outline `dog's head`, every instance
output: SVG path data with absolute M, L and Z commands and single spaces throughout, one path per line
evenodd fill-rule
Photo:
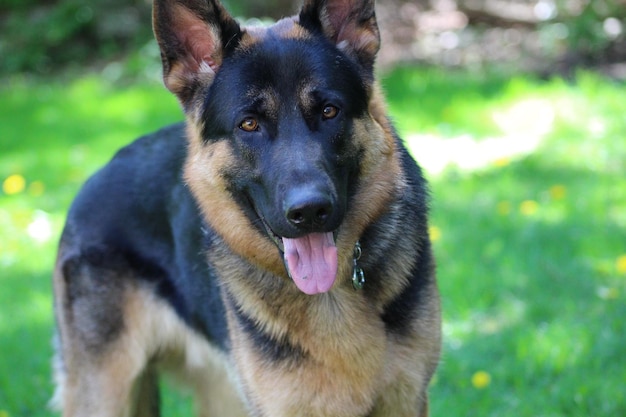
M 284 19 L 269 27 L 241 27 L 216 0 L 155 0 L 154 30 L 161 49 L 165 84 L 179 98 L 188 120 L 189 152 L 185 176 L 207 220 L 235 252 L 276 274 L 286 276 L 285 269 L 301 291 L 310 294 L 329 291 L 337 277 L 348 272 L 353 247 L 363 230 L 382 210 L 388 190 L 384 184 L 369 191 L 367 205 L 359 204 L 360 189 L 385 182 L 393 167 L 385 166 L 393 147 L 387 123 L 382 114 L 373 79 L 373 65 L 380 41 L 372 0 L 307 0 L 297 16 Z

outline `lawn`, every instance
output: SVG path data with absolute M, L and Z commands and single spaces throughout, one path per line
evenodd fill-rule
M 444 357 L 431 389 L 432 416 L 626 416 L 626 319 L 626 86 L 590 73 L 579 73 L 574 82 L 492 72 L 468 73 L 406 68 L 385 75 L 385 87 L 389 93 L 390 109 L 417 160 L 427 167 L 435 157 L 444 161 L 460 142 L 472 144 L 462 158 L 479 160 L 491 145 L 511 140 L 533 144 L 522 153 L 497 154 L 470 168 L 452 165 L 427 172 L 432 187 L 432 237 L 435 242 L 444 318 Z M 139 135 L 182 118 L 176 101 L 157 81 L 128 84 L 108 81 L 97 75 L 85 75 L 74 79 L 36 80 L 14 76 L 0 85 L 0 329 L 0 417 L 51 416 L 45 405 L 53 390 L 49 370 L 53 321 L 50 278 L 56 244 L 68 205 L 82 182 L 124 144 Z M 166 390 L 166 415 L 188 416 L 187 398 Z M 444 144 L 435 150 L 427 141 Z

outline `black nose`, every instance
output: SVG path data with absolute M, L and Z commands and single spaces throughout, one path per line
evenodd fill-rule
M 317 187 L 311 186 L 304 186 L 290 190 L 287 195 L 284 203 L 286 219 L 293 225 L 299 228 L 313 230 L 322 228 L 326 224 L 332 213 L 333 209 L 333 203 L 330 195 Z

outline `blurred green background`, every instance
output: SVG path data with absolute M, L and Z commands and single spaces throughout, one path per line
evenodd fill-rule
M 435 243 L 444 315 L 444 349 L 442 362 L 431 388 L 432 416 L 626 416 L 626 116 L 626 10 L 624 0 L 578 1 L 527 0 L 421 1 L 381 0 L 377 6 L 383 39 L 379 70 L 393 117 L 415 158 L 425 167 L 432 189 L 431 236 Z M 150 30 L 150 2 L 139 0 L 0 0 L 0 335 L 0 417 L 54 416 L 45 406 L 53 391 L 50 368 L 53 321 L 50 278 L 57 242 L 67 208 L 82 183 L 120 147 L 142 134 L 183 118 L 176 102 L 161 84 L 158 52 Z M 288 0 L 230 2 L 227 7 L 236 15 L 277 18 L 298 8 Z M 189 398 L 164 384 L 165 415 L 190 416 Z

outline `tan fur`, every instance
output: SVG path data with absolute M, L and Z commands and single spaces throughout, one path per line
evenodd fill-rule
M 307 411 L 312 416 L 361 416 L 376 403 L 372 416 L 381 417 L 389 416 L 410 417 L 418 415 L 422 404 L 426 403 L 426 386 L 438 362 L 440 339 L 436 290 L 433 285 L 426 310 L 432 312 L 420 319 L 411 338 L 399 338 L 386 334 L 376 310 L 348 289 L 321 296 L 307 303 L 283 307 L 280 314 L 258 311 L 263 302 L 250 295 L 245 300 L 254 312 L 270 322 L 275 328 L 273 333 L 287 337 L 293 344 L 304 347 L 309 356 L 296 369 L 286 364 L 267 362 L 257 353 L 252 343 L 238 327 L 231 310 L 230 319 L 235 358 L 247 392 L 262 408 L 268 416 L 308 416 Z M 328 330 L 328 323 L 335 324 Z
M 226 141 L 221 141 L 214 144 L 203 146 L 197 130 L 191 125 L 188 130 L 190 144 L 189 155 L 185 168 L 185 179 L 195 195 L 202 196 L 198 201 L 205 218 L 209 221 L 211 226 L 224 238 L 233 251 L 272 272 L 278 275 L 285 275 L 284 265 L 272 242 L 258 232 L 253 228 L 248 219 L 230 196 L 223 177 L 223 171 L 236 165 Z
M 221 416 L 238 417 L 247 416 L 234 378 L 230 359 L 217 349 L 208 344 L 203 336 L 191 330 L 165 302 L 156 297 L 152 288 L 135 284 L 131 277 L 124 288 L 121 302 L 124 320 L 124 331 L 113 343 L 94 351 L 85 347 L 81 336 L 71 322 L 72 312 L 62 308 L 57 309 L 58 328 L 64 341 L 62 351 L 64 366 L 56 372 L 59 382 L 56 408 L 62 408 L 63 416 L 118 417 L 147 417 L 153 415 L 144 407 L 137 407 L 142 401 L 141 385 L 146 372 L 156 376 L 155 370 L 165 371 L 196 393 L 198 416 L 203 417 Z M 58 270 L 54 279 L 57 300 L 66 300 L 64 278 Z M 148 414 L 136 414 L 141 410 Z
M 289 339 L 306 350 L 309 355 L 295 370 L 280 364 L 265 362 L 257 353 L 244 334 L 235 327 L 231 329 L 233 333 L 234 353 L 247 390 L 268 416 L 363 416 L 372 405 L 379 387 L 381 370 L 376 366 L 382 364 L 384 349 L 384 328 L 378 320 L 371 320 L 372 313 L 366 305 L 355 300 L 342 311 L 356 314 L 344 315 L 339 312 L 332 317 L 327 313 L 334 308 L 330 304 L 343 302 L 347 300 L 333 300 L 334 296 L 326 295 L 313 302 L 297 315 L 300 327 L 285 323 L 289 333 Z M 333 320 L 334 328 L 329 329 L 326 320 Z
M 270 26 L 249 26 L 245 28 L 245 32 L 240 44 L 241 48 L 245 49 L 258 43 L 265 39 L 269 34 L 283 38 L 304 39 L 310 36 L 298 23 L 298 16 L 290 16 L 282 19 Z
M 350 277 L 352 272 L 351 259 L 354 245 L 368 225 L 377 220 L 387 207 L 394 195 L 401 193 L 404 186 L 404 181 L 394 141 L 389 130 L 384 128 L 388 126 L 386 120 L 377 120 L 372 117 L 355 122 L 355 139 L 358 146 L 362 146 L 365 151 L 362 164 L 363 170 L 357 192 L 353 200 L 353 215 L 349 216 L 340 230 L 337 240 L 337 245 L 345 259 L 340 264 L 345 269 L 340 269 L 340 277 Z M 391 294 L 396 294 L 406 283 L 393 281 L 388 289 Z M 382 101 L 381 97 L 375 96 L 370 103 Z M 370 104 L 370 108 L 378 106 L 376 104 Z M 387 301 L 386 297 L 383 301 Z

